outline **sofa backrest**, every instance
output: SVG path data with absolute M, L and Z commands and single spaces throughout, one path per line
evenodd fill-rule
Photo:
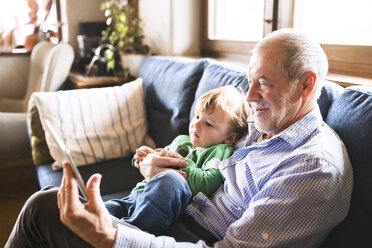
M 206 68 L 200 81 L 197 88 L 191 110 L 189 118 L 190 122 L 194 115 L 196 102 L 203 94 L 212 89 L 226 85 L 233 85 L 242 90 L 245 94 L 248 90 L 248 81 L 245 76 L 245 72 L 231 69 L 215 63 L 216 62 L 211 62 L 211 64 Z
M 138 76 L 143 79 L 143 84 L 144 94 L 147 112 L 149 134 L 154 140 L 158 148 L 168 145 L 178 134 L 188 134 L 189 116 L 190 109 L 194 100 L 195 92 L 201 77 L 205 68 L 209 63 L 207 59 L 203 59 L 197 60 L 158 56 L 151 56 L 144 60 L 139 69 Z
M 348 152 L 353 169 L 354 185 L 350 210 L 345 220 L 333 230 L 321 248 L 338 247 L 372 247 L 372 87 L 353 86 L 345 89 L 341 95 L 337 97 L 330 107 L 326 121 L 328 125 L 336 131 L 345 144 Z
M 321 91 L 321 94 L 318 99 L 318 103 L 324 122 L 327 118 L 328 112 L 333 102 L 337 97 L 343 93 L 344 89 L 343 87 L 335 83 L 325 80 L 324 84 Z

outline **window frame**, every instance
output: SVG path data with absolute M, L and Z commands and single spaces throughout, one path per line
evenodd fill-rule
M 333 74 L 339 74 L 372 79 L 372 46 L 341 45 L 321 44 L 328 58 L 329 64 L 329 72 Z M 233 41 L 223 40 L 212 40 L 208 39 L 208 0 L 203 0 L 202 7 L 202 11 L 203 17 L 201 18 L 202 22 L 201 35 L 201 55 L 222 59 L 227 59 L 240 62 L 248 62 L 250 57 L 250 53 L 256 42 Z M 265 5 L 265 14 L 264 35 L 271 32 L 273 23 L 277 23 L 277 28 L 293 27 L 294 9 L 294 0 L 283 0 L 279 1 L 278 12 L 273 11 L 273 7 L 278 0 L 266 0 Z M 268 17 L 268 13 L 274 13 L 278 18 L 277 22 L 271 20 L 272 18 Z

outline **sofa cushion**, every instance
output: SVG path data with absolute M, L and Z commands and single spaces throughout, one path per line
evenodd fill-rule
M 101 193 L 104 199 L 109 199 L 109 195 L 117 197 L 127 195 L 137 182 L 143 180 L 143 178 L 139 172 L 139 170 L 131 165 L 132 157 L 108 160 L 93 164 L 92 165 L 79 167 L 79 171 L 85 183 L 91 175 L 98 173 L 102 175 L 101 188 Z M 62 177 L 62 170 L 54 171 L 49 164 L 44 164 L 36 167 L 36 172 L 38 180 L 37 188 L 39 189 L 49 185 L 56 186 L 60 185 Z
M 54 161 L 50 154 L 45 137 L 45 135 L 40 119 L 39 112 L 35 103 L 34 98 L 31 97 L 28 104 L 28 122 L 30 130 L 30 135 L 32 151 L 32 157 L 34 165 L 39 165 L 53 162 Z
M 205 70 L 196 91 L 194 101 L 190 113 L 189 118 L 189 122 L 193 118 L 197 99 L 203 95 L 206 92 L 212 89 L 226 85 L 233 85 L 238 88 L 240 88 L 245 94 L 249 88 L 248 81 L 245 75 L 246 75 L 243 68 L 241 71 L 229 68 L 217 63 L 213 63 L 208 66 Z
M 196 89 L 205 67 L 208 63 L 208 60 L 179 59 L 166 57 L 152 56 L 145 59 L 140 67 L 138 75 L 143 79 L 143 85 L 148 118 L 149 130 L 149 134 L 154 140 L 158 148 L 169 144 L 178 134 L 188 134 L 189 114 L 191 106 L 194 99 Z
M 147 120 L 142 87 L 142 80 L 139 79 L 121 86 L 101 88 L 51 92 L 37 92 L 33 93 L 32 97 L 35 101 L 39 111 L 41 123 L 45 127 L 44 120 L 48 119 L 71 152 L 72 157 L 78 166 L 90 164 L 105 160 L 124 157 L 133 154 L 139 146 L 143 145 L 154 146 L 153 142 L 147 135 Z M 61 162 L 64 158 L 49 130 L 44 128 L 46 140 L 48 145 L 51 156 L 57 161 Z M 61 165 L 54 163 L 53 165 Z
M 337 84 L 326 80 L 325 81 L 324 85 L 321 91 L 321 94 L 318 100 L 318 104 L 324 121 L 326 121 L 329 109 L 331 106 L 334 100 L 338 96 L 344 91 L 344 88 Z
M 336 98 L 328 112 L 327 120 L 327 124 L 333 128 L 338 134 L 345 144 L 353 167 L 354 185 L 350 210 L 345 220 L 334 229 L 322 247 L 326 248 L 331 247 L 372 247 L 372 155 L 372 87 L 353 86 L 345 89 L 340 96 Z

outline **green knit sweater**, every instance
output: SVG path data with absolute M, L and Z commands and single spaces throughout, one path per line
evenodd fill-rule
M 202 191 L 208 197 L 214 193 L 222 183 L 223 179 L 219 169 L 214 166 L 211 168 L 212 162 L 208 164 L 213 158 L 215 158 L 221 161 L 231 156 L 233 152 L 233 146 L 226 144 L 219 144 L 205 149 L 199 148 L 194 148 L 188 135 L 179 135 L 174 139 L 172 143 L 164 148 L 165 149 L 179 152 L 184 158 L 184 160 L 188 162 L 188 166 L 179 170 L 187 172 L 187 182 L 192 192 L 193 196 Z M 143 189 L 146 184 L 146 180 L 138 183 L 133 190 Z M 217 164 L 213 160 L 213 165 Z

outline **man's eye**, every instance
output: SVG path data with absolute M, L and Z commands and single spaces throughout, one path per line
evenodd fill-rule
M 265 86 L 269 86 L 273 84 L 269 81 L 265 80 L 261 80 L 259 81 L 260 85 Z
M 255 83 L 253 81 L 249 81 L 248 83 L 249 87 L 253 87 L 251 86 Z M 256 83 L 256 87 L 258 85 L 259 86 L 262 84 L 260 83 L 262 82 L 258 81 Z
M 206 125 L 210 127 L 214 127 L 213 126 L 211 123 L 207 122 L 206 121 Z

